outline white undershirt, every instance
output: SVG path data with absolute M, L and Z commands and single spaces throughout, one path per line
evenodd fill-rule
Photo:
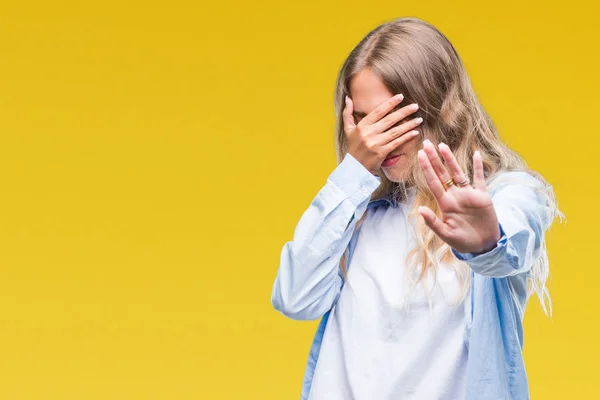
M 456 298 L 459 292 L 459 283 L 454 269 L 445 263 L 437 272 L 437 284 L 430 295 L 431 309 L 423 283 L 416 287 L 411 298 L 404 302 L 403 296 L 406 292 L 404 284 L 405 256 L 414 243 L 414 233 L 407 219 L 408 201 L 397 207 L 377 207 L 369 209 L 360 231 L 346 281 L 339 299 L 332 311 L 325 331 L 309 398 L 313 400 L 358 400 L 417 399 L 422 400 L 461 399 L 465 397 L 465 376 L 467 349 L 464 337 L 466 324 L 465 301 L 457 305 Z M 430 274 L 427 287 L 431 290 L 432 278 Z M 401 307 L 408 304 L 408 309 Z

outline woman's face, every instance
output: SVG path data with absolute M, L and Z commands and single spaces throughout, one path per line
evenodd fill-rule
M 350 86 L 350 92 L 354 107 L 354 117 L 356 123 L 382 103 L 395 95 L 395 93 L 391 93 L 379 78 L 370 69 L 366 68 L 358 73 L 352 80 Z M 410 163 L 416 156 L 418 150 L 419 135 L 388 153 L 394 155 L 401 154 L 397 162 L 388 167 L 382 166 L 382 169 L 385 175 L 390 181 L 399 182 L 405 179 L 408 175 Z M 399 121 L 394 125 L 395 127 L 416 117 L 413 113 L 404 120 Z M 395 108 L 397 109 L 411 104 L 404 100 Z

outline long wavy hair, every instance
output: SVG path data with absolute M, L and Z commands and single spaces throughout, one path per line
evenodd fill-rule
M 338 165 L 348 152 L 342 117 L 345 95 L 350 96 L 350 83 L 359 71 L 368 68 L 379 77 L 391 93 L 402 93 L 405 99 L 402 104 L 418 103 L 420 108 L 410 119 L 420 115 L 424 119 L 419 128 L 420 136 L 414 140 L 423 140 L 427 138 L 435 144 L 444 142 L 451 148 L 458 162 L 467 176 L 473 177 L 472 154 L 478 149 L 482 156 L 486 180 L 490 189 L 499 183 L 500 179 L 493 180 L 497 173 L 505 171 L 525 171 L 537 177 L 543 184 L 541 191 L 547 199 L 549 221 L 565 217 L 558 208 L 551 185 L 539 174 L 527 168 L 525 161 L 502 141 L 495 126 L 476 97 L 462 61 L 457 52 L 446 36 L 430 24 L 417 18 L 405 17 L 384 23 L 368 33 L 351 52 L 343 64 L 337 78 L 335 94 L 336 132 L 336 151 Z M 429 273 L 434 275 L 438 265 L 443 261 L 453 265 L 458 274 L 461 285 L 460 299 L 464 298 L 470 286 L 471 273 L 467 265 L 454 257 L 449 246 L 430 230 L 418 216 L 417 207 L 421 205 L 429 206 L 439 217 L 440 210 L 428 187 L 416 156 L 410 162 L 408 177 L 402 182 L 392 182 L 379 170 L 381 184 L 370 198 L 391 197 L 401 200 L 407 197 L 407 188 L 413 188 L 415 196 L 409 214 L 413 219 L 417 241 L 415 247 L 408 253 L 406 261 L 408 275 L 413 287 Z M 546 285 L 549 271 L 544 239 L 542 256 L 536 260 L 528 277 L 528 298 L 534 291 L 538 295 L 545 313 L 551 312 L 551 300 Z M 340 260 L 341 273 L 346 277 L 348 253 L 347 248 Z M 367 212 L 357 221 L 356 230 L 361 226 Z

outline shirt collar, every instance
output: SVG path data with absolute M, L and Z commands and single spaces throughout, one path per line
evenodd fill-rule
M 375 199 L 370 200 L 367 205 L 367 209 L 380 205 L 384 205 L 393 207 L 395 208 L 400 206 L 398 202 L 389 192 L 382 197 Z M 416 188 L 411 188 L 413 189 L 409 189 L 409 193 L 408 196 L 410 201 L 414 200 L 416 192 Z
M 378 206 L 379 205 L 385 205 L 393 207 L 398 207 L 398 203 L 388 195 L 388 196 L 376 199 L 370 200 L 368 204 L 367 205 L 367 209 Z

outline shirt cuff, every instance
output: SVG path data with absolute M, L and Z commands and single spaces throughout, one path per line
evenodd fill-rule
M 500 222 L 499 225 L 501 236 L 496 243 L 495 247 L 488 251 L 483 253 L 459 252 L 453 248 L 452 249 L 453 254 L 460 260 L 472 265 L 487 265 L 496 263 L 508 255 L 507 249 L 508 245 L 508 238 Z
M 374 191 L 378 188 L 381 182 L 381 178 L 374 175 L 349 153 L 346 154 L 343 160 L 329 176 L 328 179 L 332 182 L 357 206 L 370 197 Z

